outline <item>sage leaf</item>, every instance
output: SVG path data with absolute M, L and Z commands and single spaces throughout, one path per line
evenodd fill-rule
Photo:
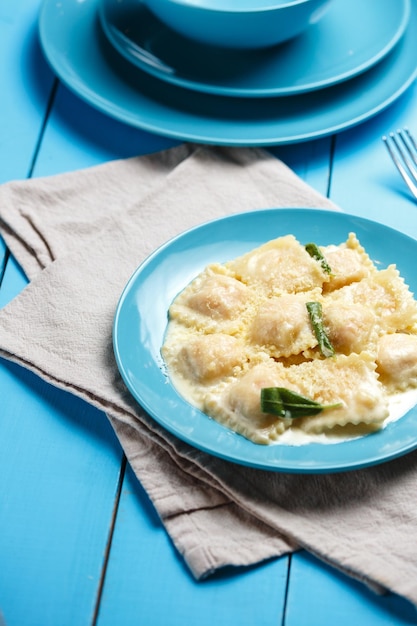
M 324 327 L 321 302 L 307 302 L 306 305 L 314 333 L 318 342 L 319 348 L 322 355 L 327 358 L 335 355 L 335 350 L 331 343 Z
M 305 248 L 309 255 L 316 260 L 321 264 L 323 270 L 328 274 L 332 274 L 332 271 L 324 256 L 317 245 L 311 242 L 305 245 Z
M 261 389 L 261 411 L 265 413 L 276 415 L 282 418 L 286 417 L 295 419 L 296 418 L 315 415 L 327 409 L 340 407 L 342 403 L 338 403 L 327 405 L 321 404 L 309 398 L 303 396 L 289 389 L 281 387 L 270 387 Z

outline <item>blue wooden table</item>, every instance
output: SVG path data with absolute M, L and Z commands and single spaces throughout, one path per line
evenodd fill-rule
M 194 580 L 174 549 L 144 492 L 124 460 L 124 455 L 104 415 L 79 400 L 40 381 L 36 376 L 3 360 L 0 364 L 0 623 L 9 626 L 110 626 L 147 625 L 228 626 L 232 624 L 266 626 L 400 625 L 417 623 L 416 611 L 398 596 L 378 597 L 364 587 L 303 552 L 248 569 L 226 570 L 201 583 Z M 90 107 L 59 83 L 41 53 L 36 32 L 40 0 L 0 0 L 0 182 L 69 171 L 125 157 L 152 152 L 174 145 L 172 140 L 142 132 L 115 121 Z M 417 130 L 417 84 L 387 110 L 357 128 L 316 141 L 271 149 L 305 180 L 350 213 L 369 217 L 417 238 L 417 208 L 388 158 L 380 137 L 389 130 L 406 125 Z M 0 307 L 4 305 L 23 289 L 27 279 L 0 240 Z

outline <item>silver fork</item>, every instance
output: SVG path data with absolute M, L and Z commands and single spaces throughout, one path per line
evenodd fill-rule
M 417 147 L 416 140 L 407 128 L 399 129 L 396 133 L 392 132 L 387 136 L 383 136 L 382 138 L 393 161 L 405 182 L 415 199 L 417 199 Z

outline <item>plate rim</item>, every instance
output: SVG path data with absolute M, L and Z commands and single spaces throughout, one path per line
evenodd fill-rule
M 284 96 L 301 94 L 335 85 L 354 77 L 366 71 L 383 59 L 395 46 L 399 42 L 407 27 L 411 11 L 411 0 L 401 0 L 402 6 L 395 0 L 391 0 L 393 5 L 399 8 L 399 22 L 396 29 L 386 41 L 366 60 L 364 58 L 353 67 L 321 79 L 305 81 L 301 84 L 278 87 L 236 87 L 208 82 L 199 81 L 195 78 L 179 74 L 175 67 L 171 67 L 164 61 L 138 44 L 135 38 L 127 36 L 116 27 L 112 28 L 107 19 L 105 4 L 100 4 L 98 10 L 101 26 L 108 39 L 118 52 L 139 69 L 165 82 L 195 91 L 217 95 L 233 97 L 251 97 L 255 98 Z M 157 28 L 162 29 L 163 34 L 166 30 L 170 35 L 170 30 L 159 20 L 151 15 L 151 20 L 155 20 Z M 144 0 L 138 0 L 139 4 L 146 14 L 147 8 Z M 183 38 L 176 34 L 179 46 Z M 326 13 L 318 24 L 327 18 Z M 376 6 L 379 0 L 373 0 Z M 142 53 L 138 53 L 136 46 Z M 131 51 L 135 48 L 135 54 Z
M 411 31 L 410 23 L 417 30 L 417 20 L 411 19 L 417 15 L 417 0 L 412 0 L 412 14 L 405 34 L 393 51 L 365 75 L 369 80 L 369 72 L 383 69 L 382 77 L 373 78 L 373 102 L 366 101 L 366 107 L 363 103 L 364 92 L 368 98 L 370 87 L 363 91 L 363 75 L 326 90 L 327 99 L 321 97 L 321 90 L 312 94 L 320 94 L 320 107 L 325 99 L 325 117 L 322 111 L 314 111 L 314 127 L 309 129 L 312 101 L 306 99 L 307 107 L 301 105 L 300 96 L 262 100 L 262 113 L 254 122 L 250 119 L 236 119 L 235 108 L 241 104 L 233 98 L 233 119 L 231 120 L 223 113 L 211 119 L 200 112 L 173 109 L 173 102 L 180 91 L 181 97 L 194 98 L 201 94 L 165 84 L 170 96 L 168 105 L 138 90 L 134 90 L 107 66 L 94 67 L 94 73 L 88 76 L 89 82 L 80 73 L 80 65 L 85 69 L 89 67 L 84 60 L 79 66 L 74 67 L 73 37 L 69 49 L 63 49 L 63 40 L 77 28 L 79 49 L 83 29 L 89 29 L 84 43 L 93 55 L 97 53 L 100 45 L 96 12 L 97 0 L 62 0 L 58 3 L 53 0 L 43 0 L 39 18 L 39 33 L 41 46 L 48 62 L 66 86 L 90 105 L 119 121 L 148 132 L 178 140 L 230 146 L 269 146 L 290 144 L 324 137 L 336 132 L 349 129 L 367 120 L 389 106 L 413 83 L 417 76 L 417 67 L 414 53 L 417 48 L 417 39 Z M 292 121 L 295 130 L 288 130 L 288 111 L 285 120 L 276 117 L 276 108 L 284 100 L 291 100 L 291 116 L 293 109 L 302 108 L 301 116 Z M 339 88 L 356 83 L 356 91 L 361 93 L 361 98 L 352 97 L 352 93 L 340 95 Z M 385 85 L 387 59 L 392 63 L 393 54 L 397 64 L 394 71 L 389 72 L 389 84 Z M 206 94 L 213 106 L 220 107 L 226 98 Z M 326 118 L 335 111 L 338 116 L 330 122 L 320 120 L 320 116 Z M 137 69 L 138 77 L 142 82 L 152 78 Z M 270 119 L 271 109 L 264 110 L 265 102 L 272 103 L 274 119 Z M 115 51 L 111 50 L 112 55 L 119 57 L 127 66 L 131 65 Z M 360 101 L 360 110 L 352 112 L 352 103 L 356 105 Z M 347 100 L 348 111 L 343 110 L 341 99 Z M 412 52 L 403 50 L 403 43 L 414 48 Z M 70 10 L 77 10 L 75 24 Z M 249 99 L 252 107 L 260 100 Z M 100 77 L 101 70 L 105 71 L 105 82 Z M 101 50 L 97 61 L 103 65 Z M 110 99 L 108 92 L 109 86 L 114 90 Z M 381 100 L 381 84 L 385 86 Z M 96 80 L 101 80 L 98 92 Z M 111 81 L 117 81 L 117 91 Z M 406 70 L 399 65 L 406 62 Z M 397 81 L 394 88 L 392 84 L 393 78 Z M 401 73 L 401 81 L 396 79 Z M 329 109 L 329 99 L 333 101 Z M 115 103 L 115 92 L 118 99 Z
M 378 231 L 386 235 L 390 235 L 413 247 L 417 247 L 417 239 L 378 222 L 347 213 L 318 209 L 300 207 L 296 208 L 270 208 L 238 213 L 208 221 L 187 230 L 170 239 L 151 253 L 135 270 L 124 287 L 119 298 L 113 319 L 112 336 L 114 354 L 119 372 L 131 395 L 159 426 L 197 450 L 233 463 L 254 468 L 277 472 L 300 473 L 333 473 L 360 469 L 384 463 L 409 453 L 417 448 L 417 434 L 410 438 L 409 426 L 417 428 L 417 405 L 399 420 L 386 426 L 383 430 L 361 438 L 337 444 L 326 444 L 314 443 L 303 446 L 290 446 L 278 443 L 267 446 L 252 443 L 211 419 L 184 400 L 170 382 L 161 357 L 154 359 L 152 366 L 160 369 L 159 374 L 180 406 L 189 411 L 192 416 L 206 420 L 202 425 L 203 433 L 207 422 L 215 435 L 219 433 L 225 437 L 232 437 L 224 448 L 225 439 L 214 449 L 212 443 L 196 442 L 195 438 L 180 431 L 179 427 L 164 416 L 160 416 L 132 383 L 131 376 L 125 367 L 125 360 L 120 350 L 120 330 L 125 307 L 143 272 L 159 262 L 164 253 L 206 230 L 215 229 L 233 221 L 257 221 L 266 215 L 281 222 L 283 217 L 288 220 L 296 217 L 311 218 L 314 212 L 314 221 L 328 222 L 329 218 L 338 222 L 337 229 L 343 223 L 345 228 L 354 224 L 364 230 Z M 297 454 L 302 447 L 303 452 L 313 453 L 312 460 L 307 453 L 303 456 L 308 463 L 301 466 Z M 405 437 L 404 442 L 395 441 L 394 448 L 388 437 L 391 433 Z M 355 458 L 356 451 L 368 447 L 368 457 Z M 373 442 L 377 447 L 379 443 L 383 447 L 389 444 L 390 448 L 383 453 L 379 447 L 369 455 Z M 314 452 L 325 451 L 325 460 L 314 459 Z M 346 451 L 345 457 L 337 454 L 335 459 L 332 450 Z M 254 452 L 249 458 L 241 453 L 242 449 Z M 283 453 L 282 457 L 273 454 L 274 449 Z M 164 312 L 166 326 L 167 308 Z M 266 460 L 262 456 L 264 449 Z M 232 446 L 232 450 L 228 446 L 230 442 Z

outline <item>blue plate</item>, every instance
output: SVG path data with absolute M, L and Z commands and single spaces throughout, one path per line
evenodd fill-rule
M 91 105 L 119 120 L 148 131 L 182 140 L 223 145 L 273 145 L 291 143 L 322 137 L 363 122 L 395 101 L 411 84 L 417 75 L 416 51 L 417 31 L 417 0 L 412 0 L 410 20 L 402 39 L 382 61 L 360 76 L 326 89 L 283 98 L 230 98 L 195 92 L 165 83 L 133 66 L 114 49 L 102 32 L 97 15 L 97 0 L 44 0 L 39 21 L 40 40 L 49 63 L 66 85 Z
M 229 430 L 193 407 L 182 398 L 170 383 L 160 353 L 166 329 L 168 308 L 175 296 L 210 262 L 222 262 L 240 255 L 274 237 L 292 233 L 303 243 L 310 241 L 325 245 L 344 241 L 351 231 L 355 232 L 379 268 L 395 263 L 413 292 L 417 293 L 417 273 L 415 269 L 417 254 L 417 241 L 385 226 L 365 219 L 336 212 L 308 209 L 270 209 L 235 215 L 214 221 L 188 231 L 167 243 L 152 254 L 137 270 L 128 283 L 120 299 L 115 316 L 113 334 L 115 356 L 121 374 L 128 388 L 140 405 L 164 428 L 191 445 L 213 455 L 244 465 L 270 470 L 305 473 L 332 472 L 366 467 L 387 461 L 417 448 L 417 407 L 397 421 L 389 424 L 382 431 L 351 441 L 328 445 L 313 443 L 301 446 L 276 444 L 268 446 L 258 445 Z
M 98 0 L 44 0 L 39 21 L 40 41 L 49 63 L 64 83 L 88 103 L 118 120 L 142 129 L 176 139 L 221 145 L 272 145 L 292 143 L 321 137 L 359 124 L 382 110 L 396 100 L 411 84 L 417 75 L 417 0 L 411 0 L 411 15 L 404 35 L 391 52 L 369 70 L 352 79 L 326 89 L 293 96 L 261 99 L 247 98 L 238 99 L 201 93 L 168 84 L 136 68 L 116 51 L 102 32 L 97 14 Z
M 177 34 L 156 18 L 141 0 L 100 0 L 99 13 L 104 32 L 117 50 L 136 66 L 164 81 L 195 90 L 220 95 L 244 97 L 269 97 L 307 92 L 338 83 L 361 73 L 382 59 L 401 38 L 408 23 L 410 11 L 410 0 L 384 0 L 381 7 L 381 0 L 333 0 L 322 18 L 310 26 L 302 34 L 283 45 L 257 51 L 243 50 L 235 51 L 199 44 Z

